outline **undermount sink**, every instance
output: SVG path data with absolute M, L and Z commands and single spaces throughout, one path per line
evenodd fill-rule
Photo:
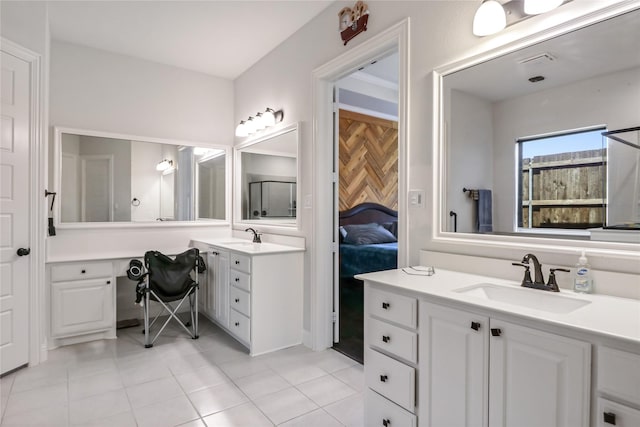
M 504 286 L 487 283 L 482 283 L 454 290 L 454 292 L 485 299 L 552 313 L 567 314 L 589 304 L 591 301 L 574 298 L 556 293 L 551 293 L 546 291 Z

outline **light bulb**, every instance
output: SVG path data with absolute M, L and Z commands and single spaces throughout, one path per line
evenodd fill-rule
M 528 15 L 535 15 L 547 12 L 552 10 L 556 8 L 562 4 L 564 0 L 524 0 L 524 13 Z
M 158 171 L 164 171 L 168 169 L 172 166 L 173 162 L 171 160 L 163 159 L 162 161 L 157 164 L 156 169 Z
M 262 119 L 266 127 L 274 126 L 276 123 L 275 111 L 268 107 L 264 113 L 263 112 Z
M 249 135 L 249 133 L 248 133 L 245 121 L 241 121 L 239 125 L 236 128 L 235 132 L 235 136 L 240 137 L 245 137 Z
M 262 113 L 258 112 L 256 115 L 255 119 L 254 119 L 256 130 L 261 130 L 266 128 L 267 126 L 266 124 Z
M 497 33 L 506 27 L 506 15 L 503 6 L 495 0 L 488 0 L 483 2 L 476 12 L 473 22 L 473 34 L 477 36 L 485 36 Z
M 255 121 L 253 117 L 249 117 L 245 124 L 246 131 L 248 135 L 252 134 L 256 132 L 256 125 Z

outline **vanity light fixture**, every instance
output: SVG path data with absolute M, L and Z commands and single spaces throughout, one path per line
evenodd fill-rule
M 519 22 L 532 16 L 548 12 L 573 0 L 483 0 L 481 4 L 474 15 L 473 26 L 473 34 L 480 37 L 494 34 L 509 26 Z
M 173 165 L 173 161 L 171 160 L 163 159 L 162 161 L 157 164 L 156 169 L 158 171 L 164 171 L 172 167 Z
M 502 4 L 495 0 L 485 0 L 476 11 L 473 22 L 473 34 L 477 36 L 485 36 L 497 33 L 506 27 L 506 14 Z
M 282 110 L 276 111 L 270 108 L 266 108 L 265 112 L 258 112 L 255 117 L 250 117 L 246 120 L 242 120 L 236 128 L 235 133 L 236 137 L 244 137 L 272 126 L 282 121 L 284 115 Z
M 528 15 L 535 15 L 547 12 L 552 10 L 558 7 L 562 4 L 564 0 L 524 0 L 524 13 Z

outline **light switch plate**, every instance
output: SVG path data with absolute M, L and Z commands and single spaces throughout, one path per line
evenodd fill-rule
M 425 205 L 424 198 L 425 200 L 425 191 L 423 190 L 410 190 L 408 194 L 409 204 L 410 206 L 415 207 L 424 207 Z

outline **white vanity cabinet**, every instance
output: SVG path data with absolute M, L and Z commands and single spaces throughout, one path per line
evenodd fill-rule
M 115 328 L 115 280 L 112 262 L 72 262 L 51 264 L 48 270 L 49 281 L 51 328 L 50 333 L 52 338 L 63 338 L 105 331 Z
M 640 426 L 640 354 L 632 353 L 615 349 L 605 346 L 599 346 L 597 352 L 597 394 L 596 427 L 609 427 L 614 426 L 623 427 Z
M 280 245 L 264 243 L 254 247 L 250 244 L 237 245 L 248 247 L 247 251 L 235 250 L 233 244 L 228 245 L 209 243 L 208 251 L 209 271 L 209 300 L 205 314 L 250 350 L 251 355 L 257 355 L 299 344 L 302 342 L 303 249 L 285 247 Z
M 485 426 L 488 419 L 488 426 L 587 426 L 589 419 L 590 371 L 590 344 L 497 319 L 421 301 L 420 306 L 420 333 L 422 338 L 420 352 L 424 357 L 420 365 L 420 379 L 424 402 L 420 402 L 427 421 L 420 425 L 437 426 L 447 425 L 466 426 Z
M 418 360 L 418 303 L 417 298 L 393 293 L 378 289 L 367 287 L 365 291 L 365 351 L 364 358 L 366 390 L 365 397 L 365 426 L 403 426 L 412 427 L 417 425 L 416 409 L 416 364 Z

